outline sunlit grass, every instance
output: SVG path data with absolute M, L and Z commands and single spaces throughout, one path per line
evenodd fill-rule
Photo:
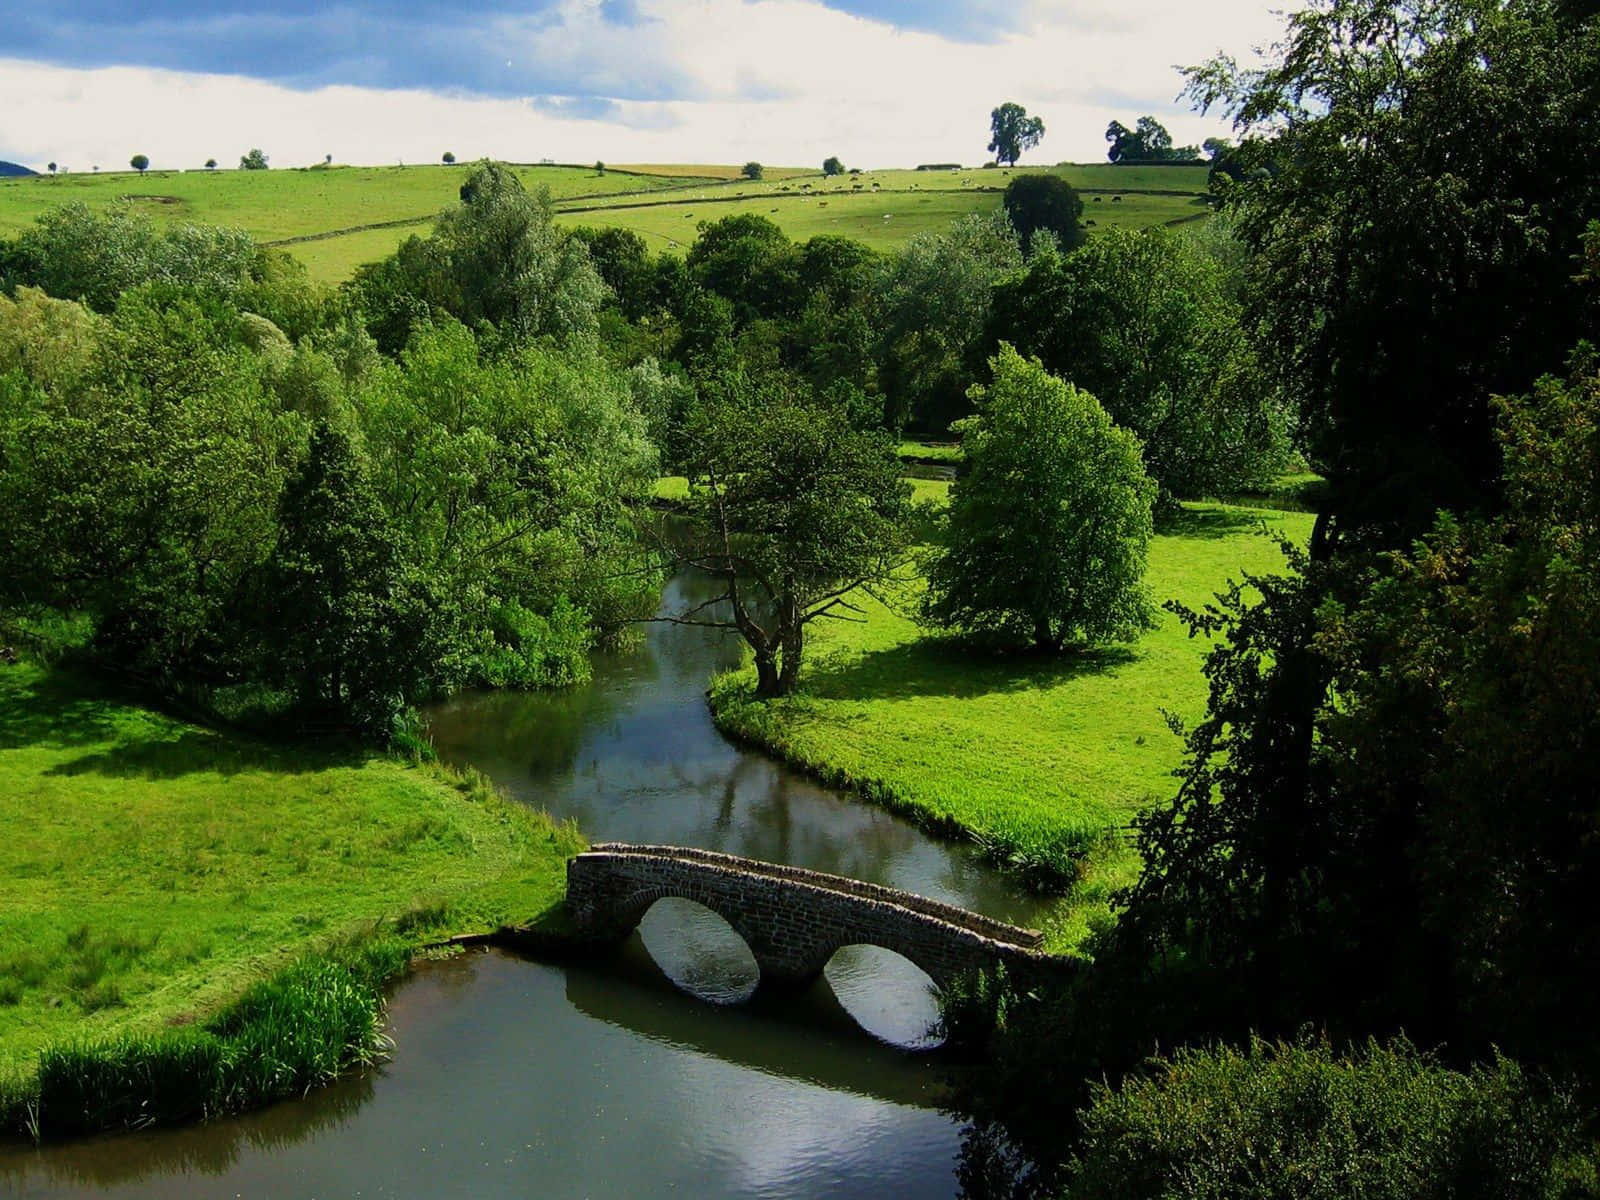
M 0 1076 L 32 1073 L 45 1046 L 147 1033 L 206 1017 L 300 955 L 350 933 L 388 922 L 413 939 L 537 919 L 555 910 L 564 892 L 563 860 L 580 844 L 576 832 L 501 799 L 482 779 L 353 750 L 277 745 L 224 735 L 108 698 L 98 687 L 65 673 L 24 664 L 0 669 L 0 950 Z
M 1132 815 L 1172 793 L 1183 747 L 1163 714 L 1191 721 L 1205 711 L 1206 685 L 1200 670 L 1209 642 L 1190 637 L 1177 617 L 1163 612 L 1157 628 L 1132 645 L 1100 647 L 1052 659 L 1020 651 L 1002 655 L 923 630 L 909 617 L 918 596 L 915 583 L 890 606 L 867 598 L 865 623 L 821 622 L 811 642 L 799 696 L 768 704 L 753 702 L 748 671 L 722 676 L 712 687 L 720 725 L 734 734 L 765 745 L 784 758 L 904 811 L 934 827 L 962 831 L 1030 880 L 1058 887 L 1071 882 L 1074 902 L 1067 920 L 1050 934 L 1058 947 L 1077 941 L 1112 889 L 1129 881 L 1138 865 L 1123 833 Z M 1152 542 L 1147 580 L 1157 600 L 1202 606 L 1232 578 L 1281 566 L 1281 553 L 1263 528 L 1303 541 L 1310 534 L 1311 515 L 1196 503 Z M 948 484 L 916 479 L 917 497 L 937 501 L 948 494 Z

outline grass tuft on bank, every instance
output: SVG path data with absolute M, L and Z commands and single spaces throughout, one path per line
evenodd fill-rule
M 912 593 L 890 606 L 867 599 L 865 623 L 818 623 L 799 695 L 779 701 L 756 702 L 749 670 L 727 673 L 714 680 L 711 695 L 717 723 L 727 732 L 825 780 L 908 815 L 933 830 L 971 838 L 994 860 L 1042 890 L 1071 892 L 1060 928 L 1048 930 L 1053 947 L 1066 950 L 1080 941 L 1114 889 L 1131 881 L 1138 865 L 1125 830 L 1134 814 L 1172 792 L 1184 747 L 1167 723 L 1167 712 L 1189 722 L 1203 715 L 1207 688 L 1200 668 L 1210 643 L 1190 637 L 1180 620 L 1164 612 L 1157 627 L 1134 644 L 1097 647 L 1057 657 L 995 652 L 920 628 L 908 614 L 917 597 Z M 1244 572 L 1263 573 L 1282 568 L 1282 557 L 1268 530 L 1304 541 L 1314 519 L 1308 514 L 1193 503 L 1152 540 L 1147 579 L 1156 599 L 1200 607 Z M 939 504 L 949 489 L 936 481 L 916 481 L 919 499 Z
M 305 1086 L 366 1044 L 354 996 L 397 965 L 389 956 L 443 936 L 560 919 L 565 859 L 583 845 L 576 830 L 502 798 L 482 776 L 404 762 L 356 748 L 275 744 L 196 727 L 106 695 L 98 681 L 25 662 L 0 671 L 0 923 L 0 1094 L 15 1100 L 40 1089 L 48 1113 L 68 1124 L 74 1086 L 85 1100 L 117 1079 L 146 1077 L 157 1088 L 161 1073 L 217 1055 L 236 1094 L 208 1090 L 170 1106 L 221 1112 Z M 297 1029 L 322 1045 L 292 1046 Z

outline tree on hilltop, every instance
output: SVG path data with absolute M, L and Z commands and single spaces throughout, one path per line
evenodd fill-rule
M 452 151 L 445 151 L 442 156 L 442 162 L 446 165 L 453 165 L 456 161 L 456 157 Z
M 268 170 L 269 164 L 267 156 L 258 148 L 253 148 L 240 158 L 240 170 Z
M 826 159 L 822 165 L 822 170 L 825 176 L 835 176 L 844 173 L 845 169 L 840 159 L 836 156 L 831 156 Z
M 130 160 L 130 165 L 133 169 L 142 174 L 146 171 L 149 165 L 149 157 L 143 154 L 134 154 Z
M 1046 132 L 1041 118 L 1029 116 L 1024 107 L 1013 102 L 1007 102 L 992 110 L 991 116 L 992 139 L 988 147 L 998 162 L 1015 165 L 1022 153 L 1036 146 Z
M 760 180 L 763 176 L 763 168 L 761 163 L 752 160 L 744 165 L 741 171 L 743 177 L 750 180 Z
M 215 170 L 218 166 L 217 161 L 214 157 L 207 159 L 205 165 L 206 170 Z

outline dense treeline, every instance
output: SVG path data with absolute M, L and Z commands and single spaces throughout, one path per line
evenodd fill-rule
M 1190 73 L 1194 96 L 1235 116 L 1244 173 L 1222 191 L 1245 256 L 1241 345 L 1294 403 L 1297 439 L 1327 481 L 1312 541 L 1281 576 L 1250 580 L 1189 621 L 1221 639 L 1209 662 L 1210 714 L 1188 732 L 1189 759 L 1176 797 L 1138 823 L 1144 872 L 1094 946 L 1095 964 L 1068 996 L 988 998 L 990 1064 L 965 1101 L 987 1123 L 968 1149 L 973 1188 L 1007 1195 L 1595 1195 L 1594 1117 L 1600 1061 L 1590 999 L 1600 965 L 1596 750 L 1600 748 L 1600 509 L 1600 371 L 1594 356 L 1600 193 L 1594 106 L 1600 98 L 1600 26 L 1584 7 L 1539 0 L 1317 0 L 1292 17 L 1279 55 L 1254 71 L 1220 59 Z M 1307 1026 L 1327 1033 L 1332 1050 L 1192 1050 L 1171 1063 L 1146 1063 L 1157 1051 L 1295 1037 Z M 1430 1067 L 1404 1046 L 1339 1059 L 1339 1047 L 1403 1033 L 1440 1054 Z M 1399 1152 L 1381 1185 L 1353 1158 L 1325 1152 L 1357 1133 L 1351 1149 L 1374 1163 Z M 1203 1106 L 1214 1117 L 1201 1137 L 1182 1114 Z M 1489 1065 L 1497 1051 L 1517 1058 L 1527 1074 Z M 1073 339 L 1046 359 L 1061 362 L 1085 343 Z M 1570 138 L 1529 140 L 1558 125 Z
M 968 413 L 999 342 L 1012 341 L 1107 395 L 1112 416 L 1143 439 L 1146 463 L 1167 497 L 1250 487 L 1283 458 L 1281 405 L 1241 343 L 1233 252 L 1225 241 L 1154 233 L 1081 247 L 1080 206 L 1063 183 L 883 257 L 848 239 L 821 236 L 799 245 L 758 215 L 709 222 L 685 257 L 652 256 L 632 232 L 557 228 L 550 203 L 496 164 L 481 164 L 461 187 L 461 203 L 337 291 L 313 286 L 295 262 L 236 231 L 179 225 L 160 229 L 128 210 L 54 209 L 0 251 L 0 599 L 13 614 L 72 613 L 100 660 L 215 714 L 288 713 L 299 725 L 389 736 L 412 703 L 462 685 L 547 686 L 583 677 L 589 648 L 647 613 L 665 547 L 635 527 L 658 472 L 735 474 L 762 452 L 762 412 L 866 437 L 877 462 L 892 468 L 891 432 L 943 432 Z M 833 546 L 798 565 L 793 552 L 762 604 L 781 607 L 783 594 L 831 597 L 857 560 Z M 1026 321 L 1046 305 L 1096 336 L 1070 356 Z M 1159 312 L 1118 290 L 1129 265 L 1162 264 Z M 905 534 L 903 512 L 859 552 L 884 565 Z M 839 473 L 818 470 L 796 510 L 822 511 Z M 1137 346 L 1152 347 L 1134 385 L 1118 387 Z M 753 511 L 735 518 L 757 536 L 767 518 Z

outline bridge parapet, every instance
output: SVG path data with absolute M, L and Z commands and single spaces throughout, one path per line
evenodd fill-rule
M 655 901 L 671 895 L 696 901 L 724 918 L 748 944 L 762 972 L 763 984 L 804 984 L 816 976 L 839 947 L 861 943 L 892 949 L 919 966 L 941 987 L 963 972 L 1002 963 L 1030 977 L 1063 975 L 1073 970 L 1072 962 L 1039 952 L 1042 935 L 911 893 L 834 875 L 692 848 L 605 843 L 568 861 L 568 903 L 581 933 L 598 940 L 625 937 Z

